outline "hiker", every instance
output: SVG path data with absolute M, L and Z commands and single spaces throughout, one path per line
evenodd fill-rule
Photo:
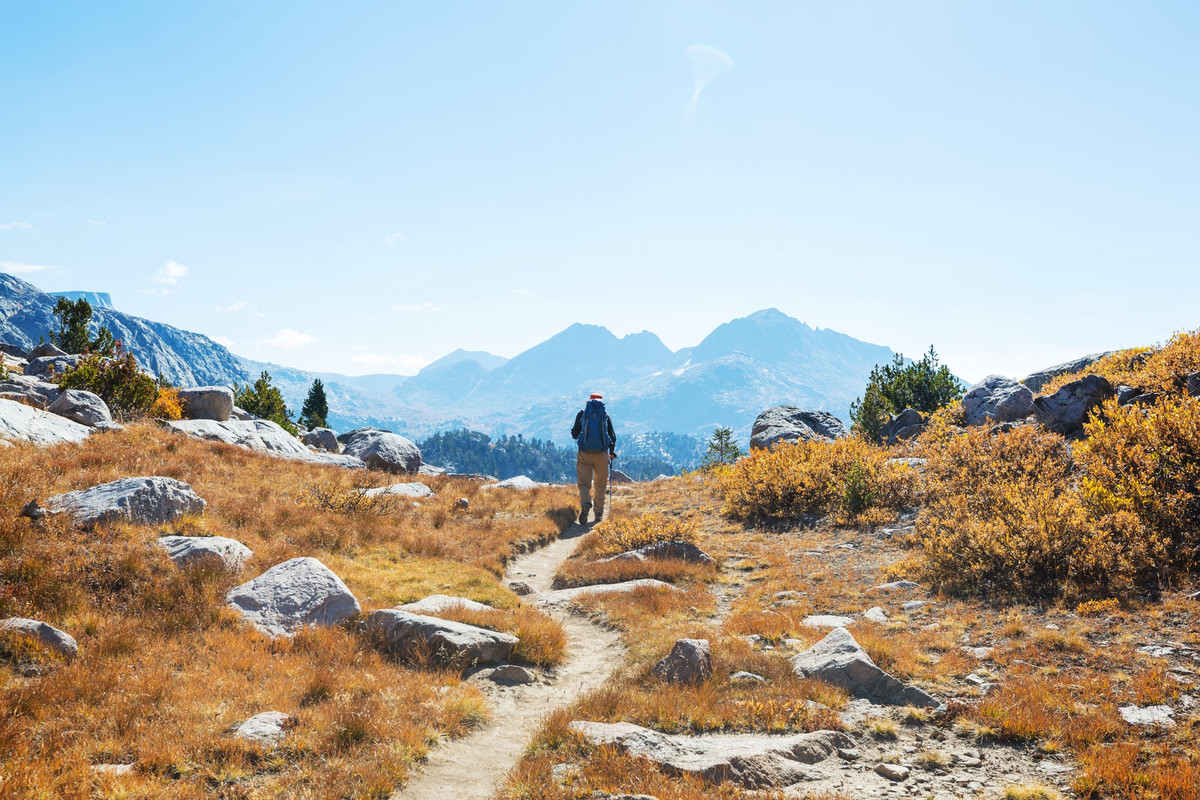
M 592 496 L 596 499 L 594 522 L 602 521 L 605 508 L 605 494 L 609 478 L 610 462 L 616 458 L 615 449 L 616 436 L 611 421 L 606 412 L 602 395 L 598 393 L 592 393 L 585 407 L 577 414 L 571 433 L 578 445 L 577 466 L 577 478 L 581 506 L 578 523 L 587 524 L 589 511 L 593 508 Z

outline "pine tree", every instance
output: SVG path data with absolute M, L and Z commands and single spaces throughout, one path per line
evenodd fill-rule
M 329 408 L 325 391 L 321 380 L 318 378 L 313 381 L 301 411 L 300 422 L 307 428 L 311 430 L 320 427 L 327 427 L 327 419 L 329 412 Z
M 940 365 L 932 344 L 921 360 L 905 365 L 902 354 L 896 354 L 891 364 L 877 365 L 872 371 L 863 396 L 852 403 L 850 413 L 855 430 L 875 442 L 880 442 L 880 431 L 891 414 L 897 414 L 910 407 L 927 415 L 957 400 L 963 393 L 961 384 L 945 365 Z
M 90 338 L 89 327 L 93 314 L 90 304 L 84 297 L 73 301 L 59 296 L 53 312 L 59 321 L 59 331 L 50 333 L 50 339 L 57 346 L 69 354 L 77 354 L 86 352 L 108 357 L 113 356 L 116 343 L 112 334 L 107 328 L 101 326 L 95 339 Z
M 234 385 L 235 404 L 257 417 L 275 422 L 294 436 L 298 431 L 297 426 L 293 423 L 280 390 L 271 384 L 271 378 L 268 372 L 264 370 L 256 381 L 250 386 Z
M 733 463 L 744 454 L 734 438 L 732 430 L 727 427 L 718 427 L 711 436 L 702 463 L 703 468 L 708 469 L 718 468 Z

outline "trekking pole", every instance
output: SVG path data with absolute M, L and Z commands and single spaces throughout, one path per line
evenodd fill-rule
M 611 456 L 610 452 L 610 458 L 608 462 L 608 478 L 606 490 L 608 507 L 607 514 L 611 517 L 613 509 L 612 503 L 613 481 L 613 475 L 612 464 L 614 460 Z

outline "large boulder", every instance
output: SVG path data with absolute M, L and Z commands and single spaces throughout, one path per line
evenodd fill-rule
M 383 609 L 370 614 L 362 624 L 362 631 L 386 651 L 402 658 L 431 658 L 441 663 L 461 667 L 506 662 L 520 640 L 512 635 L 461 623 L 395 609 Z
M 924 430 L 924 420 L 920 412 L 911 408 L 906 408 L 901 413 L 890 417 L 880 430 L 880 437 L 884 443 L 891 445 L 919 434 Z
M 130 477 L 85 489 L 51 497 L 40 506 L 36 500 L 28 505 L 22 513 L 35 518 L 56 514 L 68 514 L 85 530 L 121 522 L 150 525 L 174 522 L 186 514 L 202 514 L 207 502 L 199 497 L 187 483 L 170 478 L 157 477 Z
M 419 448 L 411 440 L 393 433 L 370 429 L 363 429 L 338 438 L 344 445 L 343 454 L 361 459 L 369 468 L 399 474 L 414 474 L 418 472 L 421 464 L 421 454 Z
M 308 461 L 355 469 L 365 468 L 363 461 L 357 457 L 327 453 L 315 453 L 277 424 L 268 420 L 256 419 L 244 421 L 232 419 L 224 423 L 211 420 L 191 420 L 169 421 L 164 423 L 168 428 L 192 437 L 234 445 L 276 457 Z
M 600 563 L 615 562 L 644 562 L 648 560 L 666 559 L 679 560 L 697 564 L 710 565 L 715 563 L 714 559 L 693 543 L 677 540 L 671 540 L 654 543 L 607 558 L 600 559 Z
M 48 405 L 46 410 L 88 427 L 100 429 L 115 429 L 119 428 L 113 421 L 109 408 L 102 398 L 92 392 L 81 390 L 69 389 L 60 393 L 58 398 Z
M 1090 375 L 1065 385 L 1052 395 L 1037 397 L 1034 401 L 1035 411 L 1038 422 L 1048 430 L 1064 435 L 1070 435 L 1081 431 L 1084 423 L 1093 410 L 1105 400 L 1115 396 L 1115 390 L 1109 381 L 1102 376 Z
M 792 657 L 794 672 L 801 677 L 815 678 L 846 689 L 857 697 L 868 699 L 873 703 L 930 707 L 940 707 L 940 703 L 925 692 L 915 687 L 906 686 L 876 666 L 870 657 L 845 628 L 836 628 L 807 650 Z
M 836 416 L 826 411 L 807 411 L 793 405 L 781 405 L 766 410 L 759 414 L 752 427 L 750 446 L 754 449 L 768 449 L 779 442 L 790 442 L 839 439 L 849 436 L 850 432 Z
M 91 434 L 92 429 L 49 412 L 37 409 L 16 401 L 0 398 L 0 438 L 25 440 L 41 445 L 49 445 L 67 442 L 78 443 L 83 441 Z
M 333 626 L 355 617 L 362 611 L 359 602 L 339 577 L 317 559 L 310 557 L 299 557 L 280 563 L 252 580 L 231 589 L 226 596 L 227 603 L 261 631 L 271 636 L 290 636 L 304 626 Z
M 341 452 L 341 446 L 334 431 L 328 428 L 319 427 L 305 433 L 301 437 L 301 442 L 306 445 L 313 448 L 336 454 Z
M 48 357 L 57 357 L 69 355 L 51 342 L 42 342 L 26 353 L 23 357 L 28 361 L 32 361 L 39 358 Z
M 651 670 L 651 674 L 660 680 L 673 683 L 699 684 L 712 677 L 712 667 L 710 646 L 708 639 L 680 639 L 675 642 L 670 653 L 659 661 Z
M 747 789 L 767 789 L 784 787 L 817 777 L 804 768 L 834 756 L 840 749 L 853 748 L 854 740 L 843 732 L 826 730 L 787 736 L 756 734 L 722 734 L 699 736 L 665 734 L 627 722 L 609 723 L 575 721 L 570 724 L 570 729 L 595 745 L 619 749 L 632 756 L 651 760 L 670 774 L 695 776 L 715 784 L 728 782 Z
M 161 536 L 155 544 L 164 549 L 175 564 L 182 567 L 189 567 L 205 565 L 215 566 L 233 572 L 239 571 L 247 560 L 253 555 L 252 551 L 242 543 L 231 538 L 216 536 Z
M 23 371 L 25 375 L 40 376 L 50 376 L 67 372 L 76 368 L 84 356 L 78 355 L 58 355 L 35 358 L 31 359 Z
M 1106 357 L 1118 351 L 1107 351 L 1100 353 L 1086 355 L 1079 358 L 1037 371 L 1025 377 L 1021 382 L 1037 395 L 1043 387 L 1059 376 L 1084 370 Z
M 78 653 L 78 645 L 72 636 L 42 621 L 26 618 L 15 618 L 0 619 L 0 634 L 5 634 L 28 638 L 37 641 L 40 645 L 56 652 L 68 660 L 75 658 Z
M 963 398 L 962 405 L 966 424 L 974 426 L 982 425 L 992 422 L 1009 422 L 1023 419 L 1034 413 L 1032 392 L 1025 386 L 1007 377 L 999 375 L 989 375 L 971 388 Z
M 234 402 L 233 392 L 230 388 L 221 386 L 209 386 L 178 390 L 185 418 L 209 420 L 224 422 L 231 418 Z

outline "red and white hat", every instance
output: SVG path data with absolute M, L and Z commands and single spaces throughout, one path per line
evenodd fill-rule
M 598 400 L 602 400 L 603 398 L 602 394 L 597 392 L 593 392 L 588 399 Z

